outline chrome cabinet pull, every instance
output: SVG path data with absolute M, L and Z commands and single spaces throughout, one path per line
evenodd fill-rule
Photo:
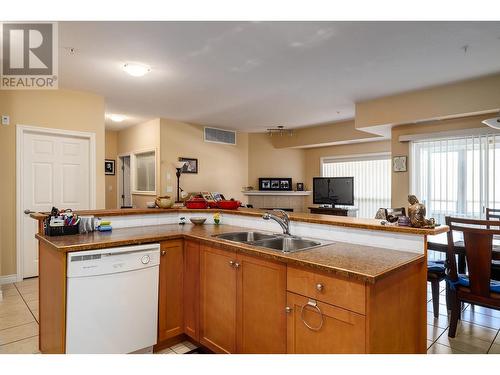
M 302 306 L 300 315 L 302 321 L 307 328 L 313 331 L 318 331 L 322 328 L 324 321 L 323 313 L 322 312 L 318 306 L 316 300 L 309 299 L 309 300 L 307 304 Z M 304 316 L 304 312 L 307 307 L 311 307 L 315 309 L 320 315 L 321 319 L 320 323 L 318 327 L 314 327 L 310 325 L 305 321 Z
M 285 311 L 287 314 L 292 312 L 293 310 L 291 307 L 287 306 L 286 308 L 285 306 Z
M 240 266 L 240 264 L 236 262 L 235 261 L 234 266 L 235 268 L 239 268 Z
M 316 290 L 320 292 L 322 292 L 324 288 L 324 285 L 320 283 L 316 284 Z
M 162 250 L 161 253 L 162 256 L 166 255 L 166 250 Z
M 239 268 L 240 266 L 240 264 L 236 262 L 231 260 L 230 262 L 229 260 L 229 265 L 234 268 Z

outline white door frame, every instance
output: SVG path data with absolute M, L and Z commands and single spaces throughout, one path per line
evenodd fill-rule
M 46 128 L 42 127 L 17 124 L 16 127 L 16 263 L 17 273 L 16 275 L 17 281 L 22 281 L 23 277 L 22 267 L 23 261 L 23 255 L 21 249 L 21 233 L 20 229 L 22 225 L 23 212 L 25 208 L 24 204 L 23 189 L 24 188 L 22 176 L 23 176 L 24 134 L 29 133 L 39 133 L 48 135 L 63 136 L 68 136 L 88 139 L 90 146 L 89 158 L 90 188 L 90 209 L 96 209 L 96 150 L 95 133 L 87 132 L 74 131 L 52 128 Z
M 116 170 L 117 176 L 117 208 L 121 207 L 123 201 L 120 192 L 120 185 L 123 178 L 123 173 L 120 162 L 122 157 L 126 157 L 128 156 L 130 160 L 130 164 L 131 164 L 132 160 L 132 153 L 122 153 L 117 155 L 118 169 Z M 133 206 L 132 182 L 132 165 L 130 165 L 130 181 L 129 180 L 130 188 L 130 205 Z M 123 189 L 123 185 L 122 185 L 122 189 Z

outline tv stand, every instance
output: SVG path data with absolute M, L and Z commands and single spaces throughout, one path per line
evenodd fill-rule
M 357 214 L 357 208 L 352 208 L 330 207 L 323 207 L 319 206 L 321 207 L 309 207 L 310 213 L 315 214 L 320 214 L 338 216 L 348 216 L 355 217 Z

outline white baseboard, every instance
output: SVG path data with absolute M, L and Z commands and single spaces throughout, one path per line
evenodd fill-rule
M 18 281 L 17 275 L 15 274 L 10 275 L 0 276 L 0 285 L 3 284 L 13 283 Z

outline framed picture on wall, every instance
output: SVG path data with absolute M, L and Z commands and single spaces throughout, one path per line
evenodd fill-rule
M 396 156 L 394 157 L 393 158 L 393 171 L 396 172 L 406 172 L 407 170 L 407 156 Z
M 259 190 L 264 191 L 287 191 L 292 190 L 292 178 L 265 178 L 259 178 Z
M 105 159 L 105 175 L 115 175 L 115 160 L 109 159 Z
M 197 174 L 198 172 L 198 159 L 192 158 L 179 157 L 179 161 L 185 162 L 185 163 L 182 169 L 182 173 L 188 173 Z

